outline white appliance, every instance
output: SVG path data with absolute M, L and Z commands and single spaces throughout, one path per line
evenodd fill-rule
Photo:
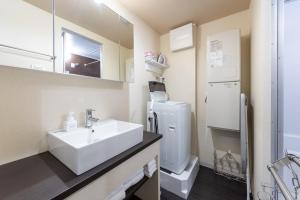
M 190 161 L 191 151 L 191 105 L 183 102 L 168 101 L 168 96 L 166 93 L 165 85 L 160 82 L 150 81 L 149 83 L 151 102 L 148 102 L 147 109 L 147 116 L 148 120 L 147 129 L 150 131 L 158 133 L 163 135 L 161 142 L 161 148 L 160 152 L 161 158 L 161 167 L 164 169 L 172 172 L 178 174 L 182 173 Z
M 240 130 L 240 82 L 222 82 L 220 83 L 208 83 L 207 100 L 207 126 L 210 128 L 217 128 L 238 131 Z
M 241 45 L 240 32 L 237 28 L 233 30 L 230 30 L 225 32 L 217 33 L 209 36 L 207 40 L 207 49 L 208 77 L 208 82 L 227 82 L 240 81 L 241 73 Z
M 174 29 L 170 31 L 170 47 L 171 51 L 178 51 L 184 49 L 190 48 L 194 46 L 194 37 L 195 25 L 191 23 L 187 24 L 178 28 Z
M 169 101 L 164 84 L 160 82 L 150 81 L 149 84 L 151 101 L 147 105 L 147 130 L 149 131 L 158 133 L 164 135 L 161 141 L 160 160 L 161 169 L 160 173 L 161 177 L 160 179 L 161 187 L 183 198 L 187 198 L 199 170 L 199 162 L 197 157 L 191 155 L 191 105 L 183 102 Z
M 213 128 L 224 129 L 238 131 L 240 130 L 240 100 L 241 88 L 240 84 L 241 72 L 241 53 L 240 31 L 236 29 L 214 34 L 209 36 L 207 40 L 207 50 L 208 83 L 207 94 L 207 121 L 208 127 Z
M 160 163 L 162 168 L 175 173 L 178 174 L 182 173 L 188 164 L 190 160 L 191 152 L 191 109 L 189 104 L 181 102 L 165 101 L 167 102 L 148 102 L 148 118 L 151 117 L 151 111 L 157 115 L 157 127 L 158 133 L 163 135 L 161 142 L 160 154 L 161 161 Z M 149 126 L 148 130 L 152 130 L 149 122 Z

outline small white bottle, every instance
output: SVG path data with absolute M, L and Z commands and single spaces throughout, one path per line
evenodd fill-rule
M 67 119 L 64 123 L 64 130 L 67 132 L 71 131 L 77 128 L 77 121 L 74 116 L 74 112 L 69 112 Z

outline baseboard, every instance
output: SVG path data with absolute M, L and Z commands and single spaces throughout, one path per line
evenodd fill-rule
M 200 166 L 206 167 L 212 169 L 214 169 L 214 165 L 208 163 L 202 162 L 200 160 Z

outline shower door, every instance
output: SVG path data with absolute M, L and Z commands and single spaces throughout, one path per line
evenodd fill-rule
M 277 95 L 278 117 L 277 115 L 278 123 L 278 158 L 283 157 L 286 152 L 300 156 L 300 0 L 280 0 L 278 6 L 278 62 L 278 71 L 277 75 L 278 81 L 278 91 Z M 292 174 L 290 169 L 284 168 L 282 171 L 282 175 L 292 194 L 295 196 L 295 190 L 292 181 Z M 294 166 L 296 172 L 300 177 L 300 171 Z M 299 192 L 297 199 L 300 199 L 300 189 Z M 279 195 L 279 199 L 283 199 L 280 194 Z

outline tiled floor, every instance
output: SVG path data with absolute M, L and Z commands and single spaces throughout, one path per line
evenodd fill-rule
M 187 200 L 246 200 L 246 184 L 228 179 L 222 176 L 215 174 L 213 170 L 204 167 L 200 167 L 200 169 L 196 179 L 189 196 Z M 183 199 L 167 191 L 162 189 L 161 200 L 181 200 Z

